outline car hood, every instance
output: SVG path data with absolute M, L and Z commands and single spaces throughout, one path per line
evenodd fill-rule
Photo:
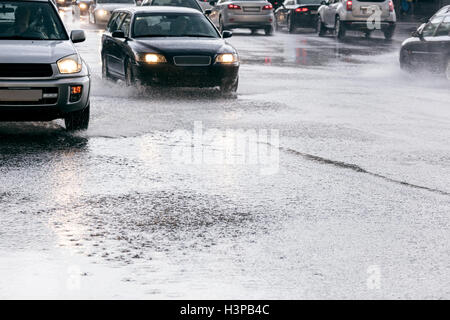
M 123 3 L 125 4 L 97 4 L 97 7 L 96 5 L 95 10 L 104 10 L 112 12 L 113 11 L 117 9 L 132 7 L 136 6 L 133 4 L 129 4 Z
M 56 61 L 62 58 L 77 53 L 70 41 L 49 41 L 13 40 L 0 40 L 0 45 L 3 50 L 0 50 L 0 61 L 3 63 L 43 63 L 47 64 L 56 63 Z
M 134 41 L 135 50 L 139 52 L 159 52 L 171 55 L 178 54 L 208 54 L 213 55 L 217 53 L 235 52 L 234 48 L 221 39 L 186 38 L 170 37 L 163 38 L 144 38 Z

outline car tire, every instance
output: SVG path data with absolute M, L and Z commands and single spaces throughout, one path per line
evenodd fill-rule
M 292 16 L 289 16 L 288 21 L 288 32 L 290 33 L 294 33 L 296 29 L 295 26 L 295 25 L 291 17 Z
M 388 29 L 384 31 L 384 36 L 386 40 L 391 40 L 393 36 L 394 32 L 394 30 L 392 29 Z
M 66 114 L 64 118 L 66 130 L 70 132 L 72 131 L 87 130 L 89 125 L 90 115 L 90 103 L 88 103 L 88 105 L 82 110 L 77 111 Z
M 220 91 L 222 96 L 228 98 L 235 96 L 237 91 L 239 82 L 239 78 L 237 78 L 235 82 L 231 84 L 227 83 L 220 86 Z
M 264 32 L 265 30 L 265 35 L 267 36 L 271 36 L 273 33 L 273 27 L 271 26 L 267 26 L 269 27 L 265 27 Z
M 327 31 L 325 26 L 320 17 L 320 14 L 317 19 L 317 32 L 318 36 L 322 37 L 323 36 L 325 35 L 326 31 Z
M 345 38 L 346 30 L 344 25 L 341 20 L 339 16 L 336 16 L 335 21 L 335 31 L 334 29 L 335 37 L 339 40 L 341 40 Z

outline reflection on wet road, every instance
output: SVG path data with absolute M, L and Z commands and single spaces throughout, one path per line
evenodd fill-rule
M 339 44 L 331 37 L 319 38 L 305 30 L 293 35 L 281 32 L 272 37 L 252 36 L 245 30 L 237 30 L 230 42 L 239 50 L 242 62 L 238 99 L 223 99 L 216 90 L 175 89 L 142 91 L 101 80 L 100 47 L 101 29 L 74 21 L 67 11 L 65 20 L 72 29 L 87 29 L 88 40 L 77 47 L 93 72 L 92 121 L 88 132 L 72 134 L 65 133 L 61 120 L 50 123 L 0 123 L 0 297 L 119 298 L 449 298 L 449 224 L 450 134 L 449 83 L 433 75 L 409 76 L 398 69 L 398 49 L 410 28 L 402 28 L 391 43 L 375 34 L 373 40 L 352 36 Z M 174 131 L 194 132 L 197 121 L 207 130 L 279 130 L 279 145 L 270 145 L 271 152 L 279 152 L 279 171 L 263 175 L 257 163 L 183 163 L 174 157 Z M 374 268 L 381 271 L 381 288 L 374 289 L 367 286 L 368 272 Z M 205 138 L 201 144 L 202 150 L 224 152 L 229 144 L 215 144 Z

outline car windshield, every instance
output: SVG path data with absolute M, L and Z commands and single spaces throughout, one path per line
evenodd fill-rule
M 439 25 L 443 20 L 443 16 L 438 16 L 434 17 L 427 23 L 423 29 L 422 34 L 424 37 L 428 37 L 433 36 L 436 30 Z
M 297 0 L 297 4 L 301 5 L 306 4 L 321 4 L 322 1 L 323 3 L 323 0 Z
M 131 4 L 135 4 L 135 1 L 133 0 L 97 0 L 97 3 L 102 4 L 107 4 L 112 3 L 110 4 L 120 3 Z
M 450 36 L 450 16 L 445 16 L 445 17 L 443 21 L 439 26 L 435 34 L 435 36 Z
M 58 15 L 52 6 L 48 3 L 44 2 L 6 1 L 0 2 L 0 40 L 10 39 L 11 40 L 68 40 L 67 34 Z
M 197 4 L 196 0 L 154 0 L 151 4 L 151 5 L 156 6 L 169 6 L 184 7 L 196 9 L 199 9 L 199 5 Z
M 219 34 L 203 14 L 156 14 L 152 14 L 142 14 L 135 17 L 133 31 L 133 35 L 135 38 L 142 37 L 199 37 L 218 38 Z

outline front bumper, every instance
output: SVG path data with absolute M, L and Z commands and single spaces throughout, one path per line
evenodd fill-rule
M 180 87 L 194 87 L 201 88 L 214 87 L 232 84 L 237 81 L 239 68 L 239 64 L 233 65 L 219 65 L 215 64 L 208 66 L 196 66 L 182 67 L 167 63 L 156 65 L 151 65 L 140 63 L 133 66 L 133 72 L 136 78 L 144 85 L 157 86 Z
M 57 92 L 58 95 L 56 99 L 43 99 L 39 102 L 30 103 L 28 102 L 0 102 L 0 121 L 25 121 L 52 120 L 62 118 L 67 113 L 84 109 L 88 105 L 90 92 L 90 76 L 86 76 L 67 78 L 52 79 L 46 80 L 0 80 L 0 89 L 21 89 L 25 90 L 30 89 L 42 89 L 46 91 Z M 82 94 L 79 100 L 75 102 L 69 102 L 70 86 L 83 86 Z
M 234 14 L 228 13 L 224 21 L 225 26 L 229 28 L 231 27 L 238 28 L 248 28 L 257 27 L 262 28 L 273 25 L 274 17 L 273 13 L 267 14 L 262 15 L 262 14 L 257 15 L 253 14 L 254 15 L 248 14 Z

